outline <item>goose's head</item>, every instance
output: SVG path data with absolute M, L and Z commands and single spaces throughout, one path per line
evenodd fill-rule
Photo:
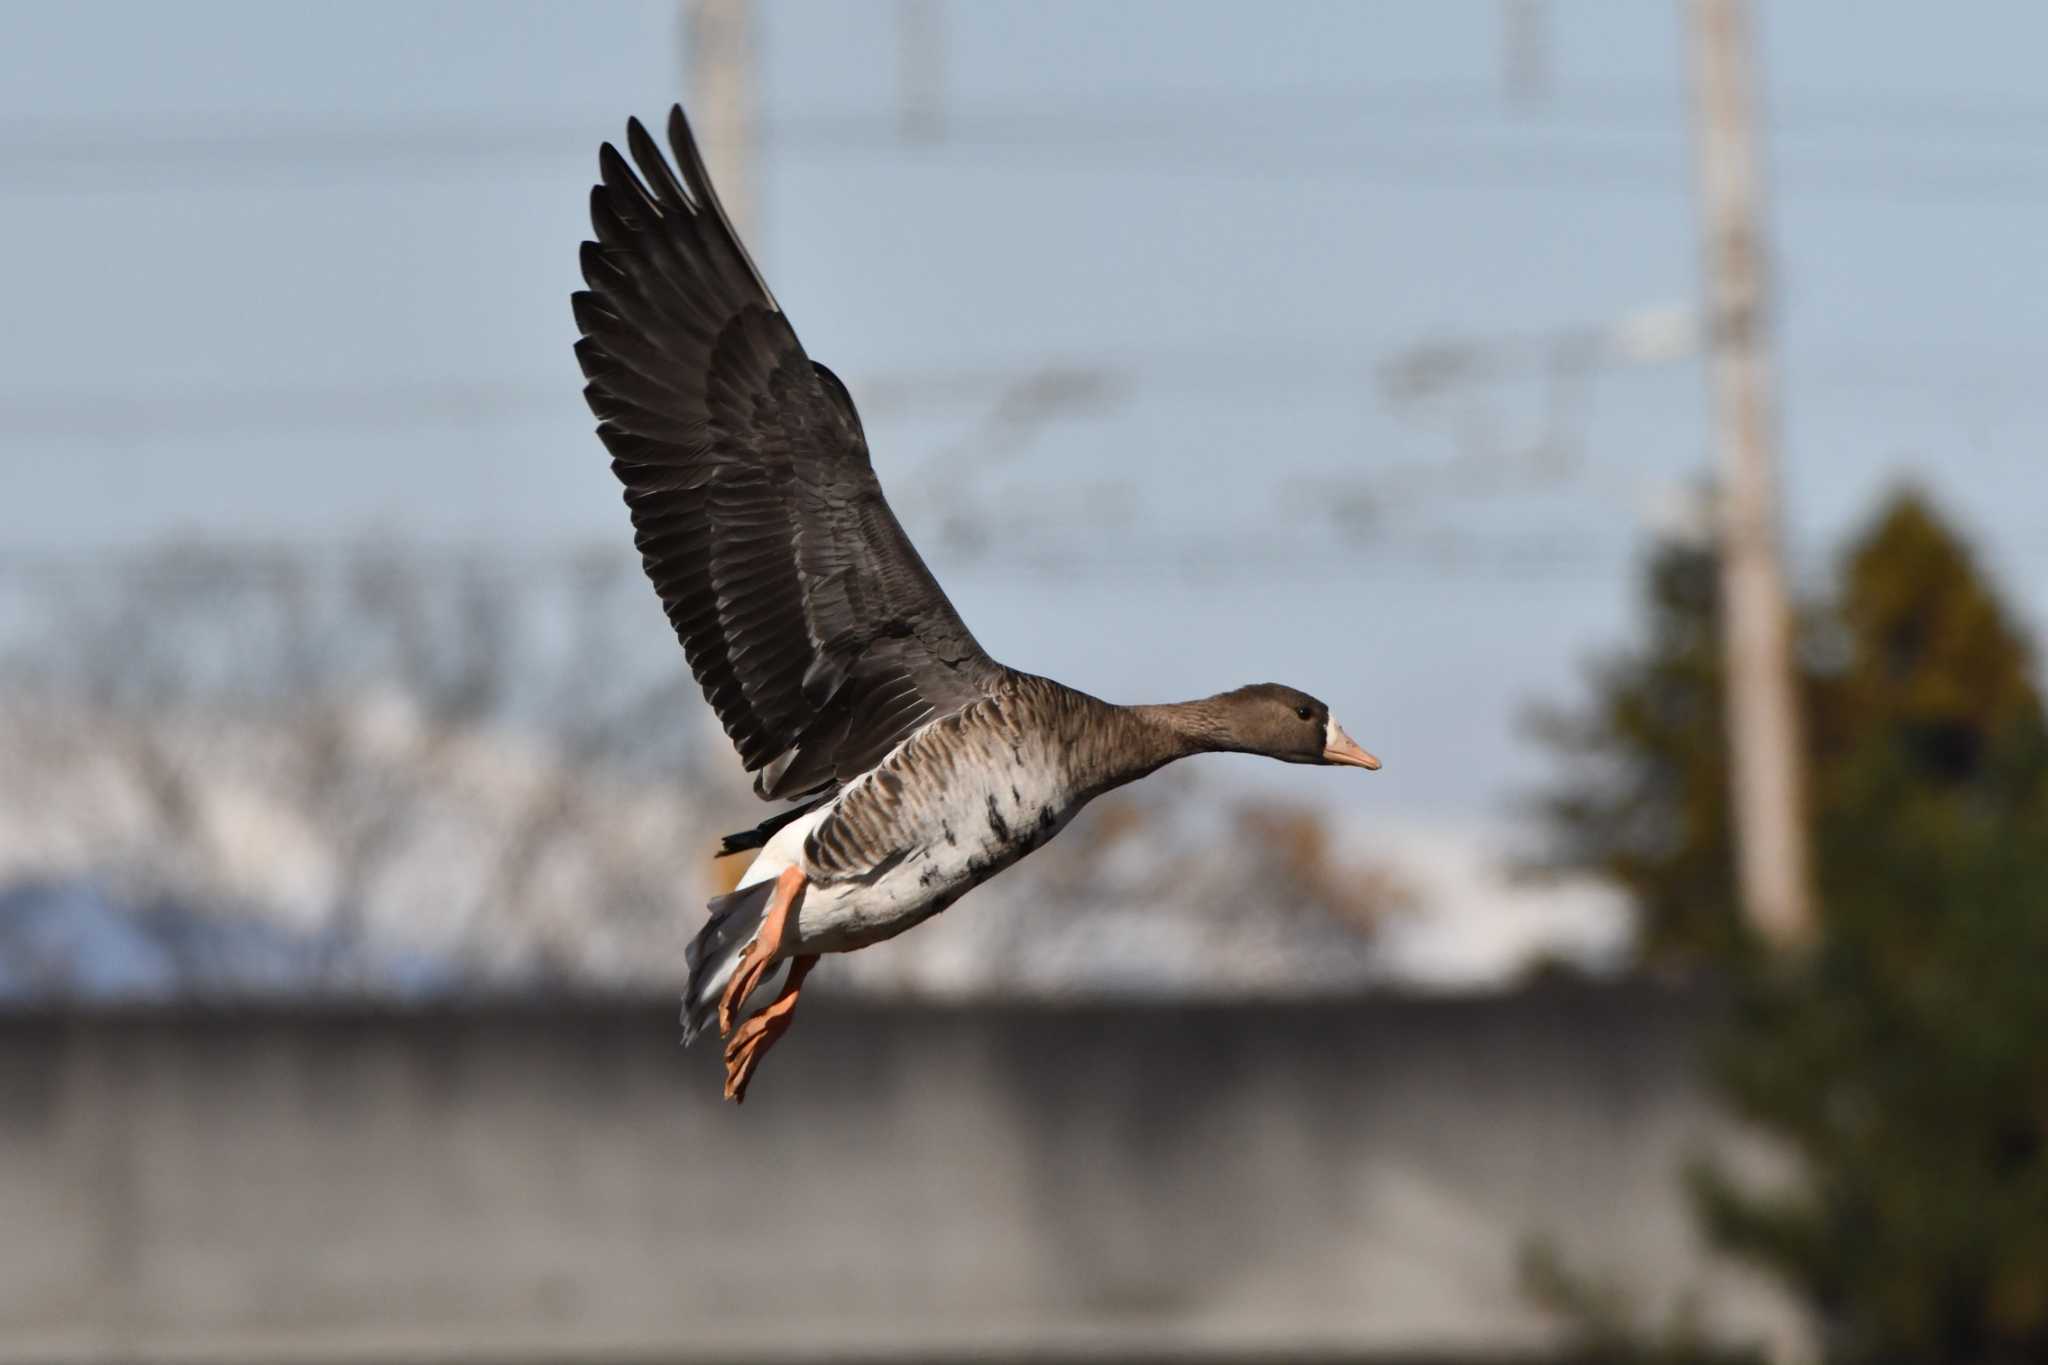
M 1255 753 L 1292 763 L 1352 766 L 1376 771 L 1381 762 L 1349 737 L 1320 699 L 1281 684 L 1266 683 L 1247 686 L 1211 699 L 1215 726 L 1224 747 L 1234 751 Z

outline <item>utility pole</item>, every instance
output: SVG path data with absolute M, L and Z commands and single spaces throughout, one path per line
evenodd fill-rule
M 1503 0 L 1503 63 L 1504 85 L 1509 101 L 1526 109 L 1533 109 L 1546 102 L 1550 84 L 1549 0 Z
M 726 214 L 750 252 L 758 254 L 752 177 L 749 173 L 753 115 L 752 60 L 749 0 L 685 0 L 685 29 L 688 102 L 691 121 Z
M 902 140 L 908 143 L 935 143 L 941 134 L 945 81 L 945 34 L 937 0 L 898 0 L 897 13 L 899 108 L 899 124 Z
M 1721 467 L 1720 538 L 1727 734 L 1730 747 L 1732 812 L 1743 910 L 1763 940 L 1778 950 L 1793 950 L 1810 941 L 1815 931 L 1804 802 L 1804 752 L 1791 656 L 1790 617 L 1778 540 L 1774 397 L 1754 94 L 1753 43 L 1746 0 L 1687 0 L 1691 13 L 1695 109 L 1706 287 L 1705 338 L 1710 360 L 1713 414 Z

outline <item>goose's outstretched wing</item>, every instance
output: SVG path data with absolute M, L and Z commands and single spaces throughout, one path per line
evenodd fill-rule
M 607 143 L 590 206 L 596 241 L 583 243 L 581 263 L 588 289 L 573 296 L 586 396 L 625 492 L 642 558 L 699 682 L 765 800 L 828 790 L 871 766 L 910 731 L 985 694 L 1001 671 L 977 645 L 892 514 L 875 476 L 859 418 L 843 384 L 806 355 L 723 212 L 679 106 L 667 125 L 679 177 L 638 120 L 629 123 L 627 143 L 639 174 Z

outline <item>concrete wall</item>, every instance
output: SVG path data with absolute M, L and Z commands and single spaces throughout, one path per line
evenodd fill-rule
M 1756 1285 L 1701 1264 L 1675 1177 L 1684 1157 L 1720 1136 L 1685 1064 L 1699 1010 L 1640 990 L 1561 989 L 1483 1001 L 1370 1000 L 1322 1006 L 934 1010 L 809 1002 L 741 1110 L 718 1103 L 715 1052 L 680 1052 L 668 1004 L 380 1013 L 185 1013 L 0 1019 L 0 1360 L 694 1360 L 1029 1356 L 1497 1354 L 1543 1345 L 1549 1325 L 1518 1287 L 1516 1259 L 1531 1236 L 1551 1237 L 1586 1268 L 1655 1294 L 1697 1289 L 1715 1316 L 1783 1327 Z

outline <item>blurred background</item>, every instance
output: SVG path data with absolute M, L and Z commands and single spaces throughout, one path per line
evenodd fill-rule
M 2048 616 L 2041 299 L 2048 296 L 2048 14 L 2034 7 L 1530 0 L 1304 5 L 657 0 L 577 6 L 11 5 L 0 21 L 0 1044 L 0 1361 L 1587 1360 L 2048 1360 L 2048 748 L 2034 649 Z M 848 379 L 896 511 L 991 654 L 1119 702 L 1179 699 L 1271 677 L 1320 694 L 1388 767 L 1372 778 L 1217 756 L 1097 803 L 1059 842 L 912 935 L 826 965 L 743 1111 L 719 1103 L 715 1054 L 676 1048 L 683 947 L 737 867 L 707 853 L 761 815 L 635 564 L 624 510 L 579 392 L 569 305 L 598 143 L 685 100 L 744 235 L 811 353 Z

